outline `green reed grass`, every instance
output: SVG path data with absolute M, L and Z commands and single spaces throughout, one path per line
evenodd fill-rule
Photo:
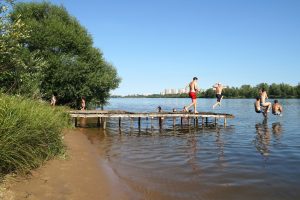
M 69 126 L 69 118 L 65 108 L 53 108 L 45 103 L 20 97 L 0 94 L 0 177 L 11 172 L 16 172 L 25 173 L 34 168 L 38 167 L 45 161 L 64 152 L 64 147 L 62 139 L 62 133 L 63 129 Z

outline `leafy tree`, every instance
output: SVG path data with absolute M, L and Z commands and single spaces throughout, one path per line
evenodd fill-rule
M 211 98 L 215 97 L 215 93 L 213 89 L 211 88 L 210 88 L 205 91 L 203 96 L 206 98 Z
M 22 40 L 28 39 L 30 31 L 26 25 L 23 22 L 20 15 L 16 15 L 12 21 L 11 18 L 11 14 L 8 12 L 13 8 L 14 2 L 13 0 L 6 0 L 0 2 L 0 86 L 2 91 L 9 93 L 16 94 L 20 94 L 28 96 L 39 96 L 39 88 L 41 76 L 40 70 L 42 66 L 47 64 L 41 59 L 37 57 L 34 53 L 30 53 L 22 44 Z
M 269 88 L 269 96 L 272 97 L 281 97 L 282 93 L 281 95 L 281 89 L 278 84 L 273 83 Z
M 29 33 L 30 37 L 24 38 L 23 43 L 30 52 L 38 55 L 47 61 L 48 66 L 42 68 L 42 72 L 41 91 L 44 99 L 49 99 L 54 91 L 58 94 L 58 103 L 68 105 L 72 107 L 78 107 L 80 97 L 85 96 L 88 102 L 102 104 L 106 103 L 110 91 L 118 87 L 120 80 L 114 67 L 104 60 L 103 56 L 100 50 L 93 47 L 93 40 L 85 28 L 81 26 L 79 22 L 67 12 L 65 8 L 61 6 L 57 6 L 47 2 L 37 3 L 17 3 L 11 16 L 14 21 L 20 16 L 22 20 L 32 31 Z
M 297 97 L 300 98 L 300 83 L 297 84 L 299 85 L 297 85 L 295 90 L 296 90 Z
M 256 86 L 258 90 L 259 89 L 265 89 L 268 93 L 269 89 L 269 85 L 266 83 L 261 83 Z

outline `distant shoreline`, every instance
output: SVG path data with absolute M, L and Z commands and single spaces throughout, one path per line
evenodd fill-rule
M 270 99 L 300 99 L 300 82 L 298 85 L 294 86 L 288 84 L 282 83 L 278 84 L 274 83 L 270 85 L 266 83 L 261 83 L 255 86 L 247 85 L 243 85 L 239 87 L 231 87 L 227 86 L 222 93 L 226 99 L 252 99 L 256 98 L 259 94 L 259 90 L 263 88 L 266 90 Z M 121 95 L 113 95 L 110 97 L 114 98 L 118 97 L 125 98 L 189 98 L 187 91 L 183 92 L 178 92 L 170 93 L 164 92 L 156 94 L 151 94 L 147 95 L 143 94 Z M 212 87 L 207 89 L 200 90 L 197 96 L 199 98 L 215 98 L 216 94 Z
M 173 97 L 165 96 L 167 97 L 161 96 L 157 97 L 147 96 L 112 96 L 109 98 L 114 99 L 122 98 L 126 99 L 127 97 L 127 99 L 131 98 L 135 99 L 144 98 L 153 99 L 157 98 L 166 99 L 171 99 L 180 98 L 182 99 L 187 98 L 191 98 L 187 96 L 188 97 Z M 299 97 L 271 97 L 268 99 L 300 99 Z M 256 98 L 251 98 L 235 97 L 228 97 L 224 96 L 225 99 L 254 99 Z M 215 97 L 196 97 L 199 99 L 215 99 Z

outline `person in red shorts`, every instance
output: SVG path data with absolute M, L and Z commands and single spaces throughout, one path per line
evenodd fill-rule
M 197 85 L 198 78 L 196 77 L 194 77 L 192 82 L 188 84 L 189 90 L 189 96 L 192 100 L 192 102 L 189 106 L 185 106 L 185 111 L 188 112 L 189 108 L 193 106 L 194 108 L 194 113 L 198 113 L 196 107 L 197 109 L 197 92 L 199 91 L 198 84 Z

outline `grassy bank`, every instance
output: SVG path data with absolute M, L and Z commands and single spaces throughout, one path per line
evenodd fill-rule
M 64 147 L 62 139 L 62 130 L 68 126 L 69 119 L 68 116 L 63 108 L 53 108 L 46 104 L 45 103 L 14 96 L 9 96 L 0 94 L 0 179 L 6 174 L 13 172 L 25 173 L 34 168 L 38 167 L 45 161 L 64 152 Z

